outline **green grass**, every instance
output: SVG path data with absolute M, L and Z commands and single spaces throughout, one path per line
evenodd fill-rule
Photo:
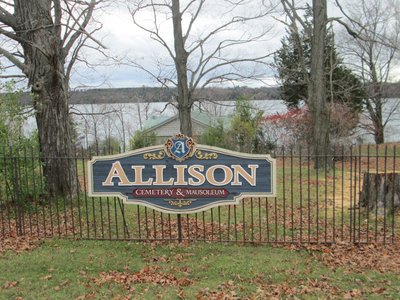
M 298 294 L 299 298 L 314 299 L 327 297 L 327 289 L 335 289 L 338 298 L 356 289 L 365 297 L 373 297 L 374 288 L 385 288 L 386 297 L 398 298 L 400 286 L 399 274 L 389 272 L 384 274 L 371 270 L 364 273 L 358 273 L 354 270 L 337 269 L 333 271 L 316 260 L 305 251 L 292 251 L 278 248 L 235 245 L 196 243 L 186 246 L 174 244 L 160 245 L 147 245 L 138 243 L 95 241 L 52 240 L 46 242 L 38 249 L 20 254 L 8 253 L 0 255 L 0 299 L 14 299 L 18 297 L 25 299 L 73 299 L 85 295 L 91 295 L 98 299 L 119 299 L 131 293 L 134 299 L 177 299 L 179 294 L 187 299 L 195 299 L 197 294 L 204 294 L 207 300 L 207 293 L 218 292 L 233 293 L 241 298 L 259 297 L 261 299 L 283 289 L 299 289 L 306 286 L 310 291 L 306 294 Z M 173 274 L 178 281 L 183 278 L 190 279 L 189 283 L 182 286 L 147 283 L 133 283 L 127 286 L 110 281 L 99 282 L 101 272 L 126 272 L 130 274 L 138 272 L 148 266 L 159 266 L 155 274 Z
M 48 240 L 41 247 L 33 251 L 16 255 L 12 253 L 0 254 L 0 299 L 74 299 L 80 296 L 93 296 L 97 299 L 118 299 L 129 294 L 127 287 L 111 281 L 99 283 L 101 272 L 119 271 L 119 275 L 138 273 L 147 266 L 160 266 L 156 274 L 173 274 L 177 279 L 188 278 L 191 282 L 187 286 L 138 283 L 132 285 L 134 299 L 176 299 L 180 297 L 194 300 L 199 293 L 206 299 L 213 293 L 225 292 L 243 298 L 269 298 L 275 295 L 290 297 L 290 293 L 303 287 L 310 290 L 307 294 L 298 293 L 297 298 L 326 298 L 332 288 L 338 299 L 351 292 L 363 298 L 400 298 L 399 270 L 382 274 L 372 270 L 360 273 L 355 269 L 339 269 L 334 272 L 316 260 L 305 251 L 292 251 L 264 246 L 194 242 L 187 247 L 173 243 L 154 246 L 131 242 Z M 354 166 L 356 162 L 340 161 L 325 175 L 324 170 L 317 171 L 307 165 L 307 161 L 303 157 L 301 177 L 298 158 L 291 160 L 286 158 L 284 166 L 282 161 L 278 161 L 278 197 L 267 199 L 248 199 L 236 206 L 216 208 L 204 212 L 204 225 L 202 213 L 189 215 L 191 232 L 187 235 L 186 215 L 183 215 L 183 237 L 202 240 L 204 232 L 207 240 L 224 240 L 269 241 L 282 240 L 284 235 L 287 242 L 299 240 L 299 212 L 302 211 L 302 220 L 308 222 L 307 206 L 310 205 L 310 238 L 315 241 L 316 231 L 316 199 L 318 194 L 319 208 L 319 241 L 323 243 L 325 236 L 324 226 L 327 221 L 327 241 L 333 241 L 332 223 L 336 225 L 336 236 L 340 236 L 343 208 L 344 240 L 348 242 L 348 236 L 351 210 L 341 204 L 342 175 L 346 183 L 344 187 L 345 198 L 354 195 L 354 175 L 350 176 L 350 166 Z M 117 198 L 90 198 L 81 194 L 73 199 L 50 199 L 45 202 L 35 201 L 27 203 L 26 212 L 33 212 L 30 220 L 26 213 L 24 224 L 26 232 L 47 226 L 47 235 L 74 237 L 72 231 L 73 227 L 77 238 L 125 239 L 121 207 Z M 171 215 L 172 225 L 168 219 L 168 215 L 163 214 L 163 224 L 160 213 L 138 205 L 123 205 L 125 220 L 129 230 L 129 238 L 153 238 L 156 230 L 156 238 L 161 238 L 161 226 L 165 232 L 164 238 L 177 239 L 176 215 Z M 368 226 L 370 241 L 374 241 L 374 233 L 378 234 L 378 241 L 382 240 L 383 220 L 375 218 L 374 212 L 367 213 L 363 208 L 360 213 L 354 210 L 356 218 L 360 217 L 362 240 L 365 240 L 365 231 Z M 396 234 L 400 229 L 397 213 L 393 229 L 391 215 L 386 220 L 388 242 L 392 229 Z M 308 237 L 308 223 L 302 223 L 302 238 L 305 242 Z M 375 167 L 373 160 L 367 165 L 365 160 L 360 173 Z M 0 229 L 8 231 L 8 219 L 2 216 Z M 84 177 L 82 161 L 78 161 L 78 175 Z M 335 219 L 333 219 L 333 195 L 335 185 Z M 194 232 L 194 221 L 198 222 L 198 234 Z M 373 294 L 383 287 L 386 294 Z M 290 224 L 292 209 L 294 213 L 294 224 Z M 357 180 L 356 189 L 357 194 L 361 182 Z M 236 233 L 234 227 L 234 215 L 237 222 Z M 49 232 L 49 225 L 53 223 L 53 232 Z M 388 170 L 392 169 L 392 162 L 388 162 Z M 380 158 L 380 168 L 384 165 Z M 152 222 L 155 215 L 155 228 Z M 169 225 L 172 231 L 170 236 Z

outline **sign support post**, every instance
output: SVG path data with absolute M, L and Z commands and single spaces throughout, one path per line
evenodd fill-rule
M 178 234 L 178 242 L 181 243 L 182 241 L 182 227 L 181 218 L 181 214 L 177 214 L 177 218 Z

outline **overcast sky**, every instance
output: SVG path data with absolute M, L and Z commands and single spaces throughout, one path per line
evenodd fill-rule
M 101 12 L 97 12 L 96 19 L 103 24 L 102 30 L 98 32 L 96 37 L 101 40 L 107 48 L 106 52 L 118 60 L 114 61 L 106 60 L 98 53 L 91 51 L 86 53 L 86 59 L 94 65 L 92 69 L 82 63 L 76 67 L 70 82 L 71 88 L 118 87 L 156 86 L 157 84 L 149 75 L 138 69 L 124 64 L 120 64 L 115 61 L 127 62 L 123 58 L 129 58 L 144 65 L 145 67 L 150 69 L 155 65 L 157 61 L 170 62 L 166 51 L 156 43 L 150 39 L 149 34 L 135 26 L 128 9 L 124 4 L 116 4 L 113 2 L 112 6 Z M 280 47 L 280 41 L 285 33 L 283 25 L 279 22 L 270 17 L 262 21 L 261 25 L 272 28 L 262 41 L 256 46 L 246 46 L 241 49 L 242 52 L 251 54 L 272 53 Z M 205 28 L 219 18 L 219 11 L 208 6 L 209 11 L 199 19 L 198 32 Z M 274 75 L 271 69 L 266 68 L 266 73 L 264 79 L 265 83 L 271 85 L 275 84 Z M 330 0 L 328 12 L 329 17 L 340 15 L 338 10 Z M 171 29 L 171 20 L 165 23 L 163 29 L 167 36 Z M 246 82 L 246 85 L 260 86 L 260 82 Z M 168 42 L 172 43 L 172 34 L 169 34 Z M 143 21 L 152 17 L 143 15 Z M 210 1 L 206 3 L 213 5 L 214 1 Z M 276 13 L 274 17 L 282 17 Z M 255 3 L 259 0 L 249 1 Z M 251 9 L 258 9 L 254 7 Z
M 155 42 L 150 39 L 149 33 L 145 32 L 134 25 L 131 15 L 125 5 L 118 5 L 101 13 L 97 18 L 102 22 L 103 28 L 98 36 L 100 36 L 102 41 L 107 47 L 107 52 L 115 57 L 122 58 L 128 57 L 133 60 L 142 64 L 147 68 L 151 68 L 158 60 L 170 62 L 167 52 Z M 135 87 L 145 85 L 150 86 L 157 85 L 151 77 L 142 71 L 130 66 L 123 64 L 111 63 L 108 61 L 105 66 L 98 66 L 94 69 L 88 70 L 84 65 L 77 68 L 72 79 L 71 88 L 78 88 L 90 85 L 105 87 Z M 268 24 L 262 27 L 273 27 L 270 31 L 256 47 L 252 46 L 243 47 L 242 52 L 250 52 L 251 55 L 268 53 L 272 53 L 279 47 L 281 38 L 283 33 L 283 25 L 271 18 L 263 20 Z M 217 12 L 210 11 L 210 14 L 205 14 L 199 18 L 198 27 L 206 26 L 215 18 L 217 18 Z M 266 68 L 267 73 L 264 81 L 269 84 L 274 82 L 272 70 Z M 171 44 L 173 35 L 169 33 L 167 27 L 171 27 L 171 21 L 165 23 L 164 27 L 166 31 L 165 35 Z M 88 56 L 93 63 L 103 59 L 96 53 L 91 52 Z M 246 82 L 246 85 L 260 85 L 260 82 Z

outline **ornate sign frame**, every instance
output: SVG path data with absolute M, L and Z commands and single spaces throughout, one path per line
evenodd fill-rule
M 251 154 L 241 153 L 195 143 L 192 138 L 178 134 L 167 140 L 165 144 L 140 149 L 121 154 L 93 158 L 88 164 L 88 194 L 92 197 L 119 197 L 129 204 L 140 204 L 167 213 L 193 213 L 223 205 L 239 204 L 241 199 L 248 197 L 276 197 L 276 160 L 269 155 Z

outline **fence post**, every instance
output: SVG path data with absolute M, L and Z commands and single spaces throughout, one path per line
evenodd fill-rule
M 178 232 L 178 242 L 181 243 L 182 241 L 182 227 L 181 218 L 181 214 L 177 214 L 177 218 Z

